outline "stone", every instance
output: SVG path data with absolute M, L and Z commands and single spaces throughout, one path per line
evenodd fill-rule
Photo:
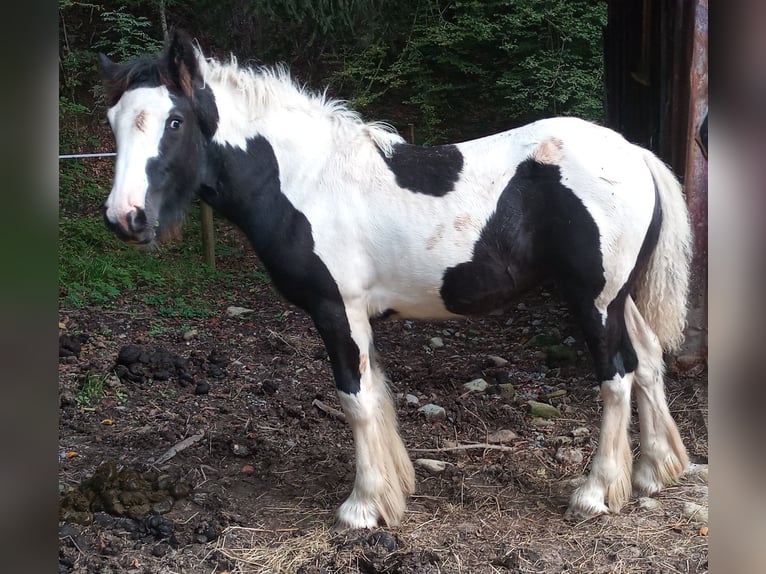
M 442 348 L 444 347 L 444 343 L 442 338 L 440 337 L 433 337 L 429 340 L 429 344 L 431 348 L 435 349 Z
M 489 355 L 488 357 L 493 364 L 497 367 L 502 367 L 508 364 L 508 360 L 505 359 L 501 357 L 493 355 Z
M 414 406 L 419 404 L 419 400 L 417 396 L 409 393 L 405 395 L 405 400 L 408 405 L 412 405 Z
M 708 507 L 688 501 L 683 503 L 682 514 L 687 518 L 694 522 L 702 524 L 708 524 Z
M 560 410 L 556 407 L 552 405 L 532 400 L 529 400 L 527 403 L 530 408 L 530 411 L 533 417 L 539 417 L 547 419 L 556 418 L 561 416 Z
M 533 417 L 531 421 L 531 425 L 538 428 L 543 427 L 552 427 L 555 423 L 551 420 L 540 417 Z
M 586 427 L 578 427 L 569 432 L 576 439 L 582 439 L 586 438 L 590 436 L 590 429 Z
M 237 443 L 231 443 L 231 449 L 232 453 L 236 456 L 243 457 L 249 456 L 251 451 L 247 446 Z
M 566 395 L 567 391 L 564 389 L 558 389 L 548 393 L 545 395 L 548 400 L 552 399 L 562 397 Z
M 226 316 L 231 318 L 238 317 L 248 314 L 253 312 L 253 310 L 247 308 L 235 306 L 229 306 L 225 311 Z
M 198 330 L 196 329 L 191 329 L 185 332 L 184 332 L 182 336 L 183 340 L 188 342 L 194 338 L 198 335 Z
M 415 464 L 433 473 L 438 473 L 442 472 L 446 469 L 449 464 L 448 462 L 433 459 L 429 459 L 421 458 L 414 461 Z
M 507 429 L 501 429 L 491 433 L 487 437 L 487 442 L 491 444 L 502 444 L 511 442 L 519 437 L 515 432 Z
M 691 463 L 688 468 L 686 472 L 686 477 L 700 483 L 707 484 L 708 482 L 708 464 L 701 464 Z
M 516 392 L 513 384 L 509 383 L 498 384 L 499 395 L 504 398 L 510 399 L 514 398 Z
M 485 379 L 481 378 L 478 378 L 464 384 L 463 386 L 466 390 L 474 392 L 484 392 L 489 385 Z
M 662 504 L 657 498 L 645 497 L 638 498 L 638 506 L 643 509 L 652 510 L 658 510 L 662 508 Z
M 555 459 L 562 464 L 570 465 L 574 465 L 582 463 L 584 457 L 581 449 L 569 446 L 560 446 L 555 455 Z
M 446 410 L 442 407 L 433 403 L 429 403 L 419 408 L 417 412 L 424 414 L 426 418 L 433 421 L 446 419 Z

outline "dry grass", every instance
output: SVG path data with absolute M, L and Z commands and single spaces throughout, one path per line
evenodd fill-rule
M 361 531 L 339 534 L 328 530 L 330 512 L 309 514 L 312 502 L 307 501 L 293 508 L 263 508 L 264 516 L 279 512 L 286 527 L 277 529 L 231 527 L 227 529 L 214 548 L 235 563 L 235 573 L 340 572 L 538 573 L 569 572 L 629 574 L 705 572 L 707 567 L 707 537 L 700 535 L 699 526 L 681 515 L 680 509 L 684 501 L 706 502 L 699 483 L 693 476 L 690 481 L 669 488 L 659 498 L 660 506 L 655 509 L 640 508 L 635 499 L 617 516 L 607 516 L 580 522 L 565 522 L 555 501 L 564 501 L 569 481 L 556 482 L 548 495 L 520 495 L 516 489 L 485 486 L 468 480 L 462 485 L 463 501 L 431 494 L 414 496 L 404 522 L 399 528 L 384 529 L 398 540 L 398 548 L 393 552 L 368 545 L 369 532 Z

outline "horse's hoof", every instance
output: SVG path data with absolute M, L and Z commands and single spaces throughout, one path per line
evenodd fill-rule
M 610 513 L 609 509 L 605 503 L 603 492 L 596 488 L 589 487 L 587 482 L 575 490 L 570 499 L 569 505 L 564 515 L 564 519 L 569 520 L 584 520 Z

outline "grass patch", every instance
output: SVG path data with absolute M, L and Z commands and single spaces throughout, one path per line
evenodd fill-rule
M 227 288 L 242 288 L 242 283 L 252 282 L 254 287 L 270 283 L 268 277 L 255 268 L 245 275 L 236 269 L 213 269 L 203 263 L 199 204 L 192 205 L 187 218 L 182 241 L 148 250 L 122 243 L 105 226 L 99 209 L 93 207 L 101 205 L 108 194 L 110 170 L 97 171 L 74 162 L 60 166 L 59 271 L 59 306 L 66 309 L 93 306 L 109 308 L 140 303 L 152 306 L 160 317 L 200 318 L 210 316 L 218 311 L 213 306 L 221 304 L 210 296 L 214 292 L 225 293 Z M 216 251 L 220 258 L 232 257 L 241 252 L 241 245 L 224 236 L 217 239 Z
M 209 316 L 212 312 L 211 300 L 204 296 L 215 283 L 229 283 L 234 272 L 226 270 L 214 270 L 202 263 L 199 241 L 190 234 L 182 244 L 159 248 L 151 252 L 121 243 L 106 229 L 101 218 L 84 216 L 79 218 L 61 218 L 59 225 L 59 285 L 60 305 L 64 308 L 76 308 L 88 305 L 111 307 L 118 303 L 141 302 L 155 307 L 160 316 L 189 318 Z
M 88 373 L 77 390 L 74 395 L 74 399 L 77 405 L 81 407 L 89 407 L 105 396 L 105 383 L 108 375 L 104 374 Z

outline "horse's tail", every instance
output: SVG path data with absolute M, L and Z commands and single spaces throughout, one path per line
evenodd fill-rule
M 643 150 L 645 161 L 653 177 L 659 198 L 662 215 L 662 221 L 657 244 L 650 259 L 646 271 L 639 280 L 636 295 L 636 304 L 641 314 L 657 336 L 663 349 L 667 351 L 677 351 L 683 342 L 686 318 L 692 243 L 691 226 L 687 208 L 680 184 L 669 168 L 651 152 Z

